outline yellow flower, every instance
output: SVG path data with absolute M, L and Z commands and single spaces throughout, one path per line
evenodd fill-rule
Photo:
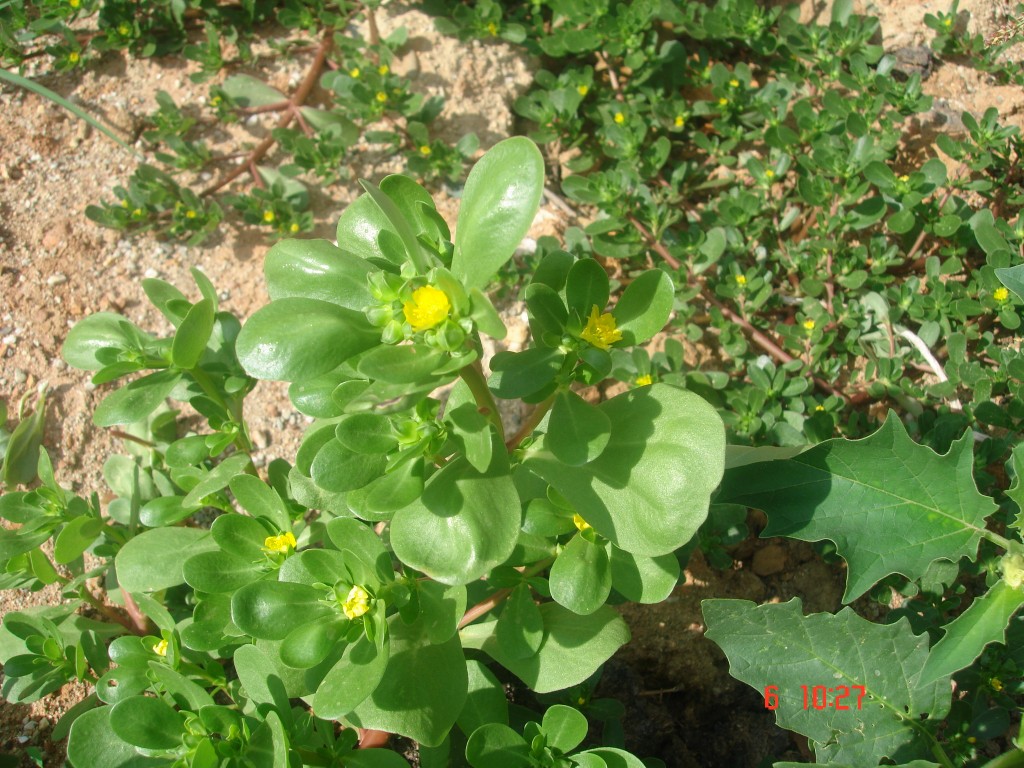
M 156 654 L 163 657 L 167 655 L 168 648 L 168 644 L 167 640 L 161 640 L 152 646 L 152 651 Z
M 734 78 L 729 81 L 729 86 L 733 88 L 737 88 L 741 85 L 739 80 Z
M 68 55 L 68 61 L 72 64 L 77 64 L 80 60 L 80 54 L 76 51 L 71 51 Z
M 266 537 L 264 544 L 264 549 L 270 552 L 282 554 L 286 554 L 291 550 L 295 549 L 297 544 L 296 540 L 292 532 L 289 531 L 279 535 Z
M 222 101 L 221 97 L 219 96 L 213 96 L 210 100 L 210 106 L 215 107 L 219 106 Z
M 423 145 L 419 147 L 419 152 L 424 156 L 430 156 L 432 152 L 431 147 L 427 145 Z
M 358 618 L 368 612 L 370 607 L 368 594 L 361 586 L 353 586 L 349 592 L 346 599 L 342 604 L 342 610 L 346 617 L 351 620 Z
M 775 172 L 771 169 L 767 169 L 764 173 L 765 178 L 770 180 L 774 178 L 775 176 Z
M 898 181 L 902 183 L 907 183 L 909 180 L 909 175 L 902 175 L 898 177 Z
M 69 0 L 69 6 L 73 9 L 77 9 L 79 8 L 81 4 L 81 0 Z
M 121 206 L 125 208 L 129 207 L 129 202 L 126 198 L 121 201 Z
M 745 286 L 747 282 L 747 278 L 742 274 L 737 274 L 734 278 L 735 282 L 740 286 Z
M 578 530 L 582 532 L 592 528 L 592 526 L 588 523 L 577 513 L 573 517 L 573 521 Z
M 589 87 L 584 84 L 577 86 L 577 91 L 580 96 L 586 96 L 589 91 Z
M 592 345 L 605 351 L 613 344 L 622 339 L 622 332 L 617 329 L 614 316 L 610 313 L 600 314 L 599 308 L 594 304 L 586 325 L 580 337 Z
M 625 121 L 625 115 L 621 112 L 616 112 L 613 117 L 614 123 L 622 125 Z
M 421 332 L 432 328 L 443 322 L 448 316 L 451 306 L 447 295 L 439 289 L 428 285 L 415 290 L 410 301 L 404 303 L 403 312 L 406 320 L 415 332 Z
M 272 210 L 268 210 L 263 213 L 263 221 L 267 223 L 272 223 L 275 219 L 275 215 Z
M 386 93 L 382 91 L 376 93 L 376 100 L 381 103 L 387 102 L 388 97 Z
M 994 300 L 1000 303 L 1006 302 L 1009 298 L 1009 293 L 1008 289 L 1004 287 L 1000 287 L 995 290 L 992 295 Z
M 948 28 L 952 26 L 953 20 L 951 17 L 948 17 L 944 19 L 942 23 L 944 27 Z
M 495 22 L 490 22 L 487 26 L 487 30 L 491 36 L 497 36 L 498 32 L 498 28 Z
M 684 126 L 685 122 L 685 117 L 682 115 L 677 115 L 674 120 L 674 125 L 676 128 L 680 128 Z
M 140 217 L 143 215 L 143 211 L 139 208 L 137 208 L 133 210 L 132 215 L 135 217 Z
M 389 68 L 387 64 L 383 64 L 378 67 L 378 73 L 383 76 L 385 76 L 390 72 Z
M 359 78 L 361 73 L 360 69 L 357 67 L 355 67 L 349 71 L 350 77 L 354 78 Z
M 299 224 L 294 222 L 290 225 L 289 230 L 291 233 L 295 233 L 299 232 L 300 228 Z
M 185 217 L 189 219 L 195 219 L 197 215 L 196 211 L 191 209 L 188 209 L 185 214 Z
M 802 322 L 803 328 L 807 331 L 813 331 L 816 326 L 815 320 L 809 318 Z
M 127 37 L 131 32 L 131 27 L 126 23 L 121 23 L 117 28 L 118 33 L 123 36 Z
M 823 412 L 825 411 L 825 407 L 823 405 L 819 404 L 815 406 L 815 411 L 818 412 Z
M 640 387 L 652 385 L 653 381 L 650 374 L 644 374 L 637 377 L 634 382 L 636 386 Z
M 721 97 L 718 101 L 719 106 L 724 106 L 728 105 L 729 101 L 726 97 Z
M 999 692 L 1003 690 L 1003 684 L 1001 680 L 996 677 L 990 678 L 989 684 L 993 690 Z

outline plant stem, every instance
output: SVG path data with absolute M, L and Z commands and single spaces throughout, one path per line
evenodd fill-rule
M 506 443 L 506 447 L 509 452 L 513 451 L 521 444 L 523 440 L 530 436 L 552 406 L 556 396 L 552 395 L 534 407 L 534 409 L 523 423 L 520 428 Z
M 503 602 L 512 592 L 512 588 L 504 588 L 497 591 L 487 598 L 468 609 L 458 624 L 458 629 L 462 629 Z M 528 578 L 544 570 L 554 562 L 555 558 L 551 557 L 538 562 L 522 571 L 523 578 Z
M 479 412 L 488 418 L 496 428 L 500 439 L 504 442 L 505 438 L 504 429 L 496 403 L 487 386 L 480 361 L 476 360 L 471 364 L 460 369 L 460 376 L 469 387 L 475 399 Z

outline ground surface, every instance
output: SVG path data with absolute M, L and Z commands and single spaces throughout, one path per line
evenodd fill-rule
M 0 95 L 0 295 L 0 395 L 12 404 L 45 381 L 49 388 L 46 440 L 61 481 L 80 493 L 103 492 L 102 459 L 119 448 L 117 439 L 91 425 L 91 414 L 102 393 L 93 390 L 85 373 L 68 369 L 58 354 L 67 330 L 76 321 L 95 311 L 121 311 L 143 328 L 164 333 L 164 321 L 146 301 L 139 282 L 145 277 L 160 277 L 194 294 L 188 268 L 198 265 L 221 291 L 222 305 L 244 319 L 266 300 L 260 266 L 271 241 L 247 228 L 225 228 L 222 236 L 194 249 L 142 236 L 127 239 L 93 224 L 84 215 L 85 206 L 111 196 L 111 186 L 127 181 L 137 160 L 47 100 L 4 86 Z M 673 766 L 757 766 L 764 757 L 799 759 L 807 748 L 775 727 L 758 694 L 729 678 L 724 657 L 704 636 L 699 600 L 710 596 L 779 601 L 800 596 L 807 610 L 835 610 L 842 594 L 842 571 L 822 563 L 807 545 L 750 539 L 735 552 L 735 568 L 716 572 L 695 556 L 677 593 L 661 606 L 624 608 L 635 640 L 608 666 L 602 693 L 621 697 L 630 712 L 629 746 L 639 755 L 657 755 Z M 445 95 L 448 106 L 441 118 L 444 134 L 453 141 L 475 129 L 484 148 L 517 129 L 509 104 L 531 81 L 531 62 L 502 44 L 458 44 L 437 35 L 427 17 L 393 2 L 381 22 L 383 34 L 403 24 L 411 31 L 405 55 L 396 65 L 415 76 L 414 87 Z M 179 104 L 199 103 L 207 89 L 188 80 L 192 67 L 176 59 L 133 60 L 111 53 L 86 70 L 43 80 L 46 85 L 97 113 L 127 135 L 135 135 L 145 116 L 155 110 L 154 92 L 166 89 Z M 994 105 L 1008 122 L 1024 123 L 1024 93 L 1019 88 L 994 86 L 968 66 L 948 62 L 932 68 L 924 89 L 939 98 L 932 115 L 922 121 L 921 131 L 957 130 L 960 111 L 979 113 Z M 44 747 L 47 766 L 61 766 L 63 745 L 46 738 L 58 715 L 85 692 L 71 686 L 56 698 L 29 706 L 0 705 L 0 753 L 21 754 L 27 745 Z M 305 419 L 290 406 L 280 386 L 262 384 L 248 402 L 248 416 L 264 460 L 293 457 Z M 881 16 L 886 50 L 901 51 L 926 45 L 932 34 L 921 22 L 925 13 L 948 10 L 947 2 L 856 2 L 857 10 Z M 352 185 L 334 187 L 315 197 L 316 236 L 331 238 L 338 212 L 355 193 Z M 988 35 L 1010 3 L 997 0 L 963 0 L 959 23 Z M 0 593 L 0 614 L 56 599 L 54 592 L 33 593 Z M 530 235 L 557 234 L 570 222 L 560 207 L 545 205 Z M 306 62 L 268 63 L 261 74 L 282 87 L 299 77 Z M 356 175 L 377 180 L 392 168 L 387 158 L 368 152 Z M 830 2 L 806 2 L 803 18 L 826 18 Z M 458 202 L 438 190 L 440 210 L 453 225 Z M 520 310 L 510 305 L 506 314 L 511 320 Z

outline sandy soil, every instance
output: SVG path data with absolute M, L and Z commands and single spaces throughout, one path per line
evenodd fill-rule
M 85 205 L 110 197 L 113 184 L 126 182 L 136 164 L 135 158 L 48 101 L 4 85 L 0 95 L 0 279 L 0 393 L 12 404 L 45 382 L 49 388 L 46 441 L 61 481 L 79 493 L 104 492 L 101 469 L 105 456 L 119 451 L 118 440 L 91 424 L 91 414 L 103 394 L 89 384 L 87 374 L 67 368 L 58 354 L 67 329 L 94 311 L 120 311 L 146 330 L 167 332 L 163 318 L 146 301 L 139 282 L 145 277 L 160 277 L 195 295 L 188 268 L 198 265 L 221 291 L 222 306 L 245 318 L 266 301 L 260 263 L 271 242 L 251 229 L 225 227 L 221 236 L 195 248 L 100 229 L 84 216 Z M 630 713 L 648 729 L 631 736 L 638 754 L 675 755 L 670 766 L 754 765 L 764 753 L 800 758 L 800 746 L 776 728 L 751 691 L 727 677 L 724 658 L 702 635 L 699 599 L 715 595 L 774 601 L 800 595 L 809 609 L 830 610 L 839 606 L 842 574 L 813 557 L 808 547 L 787 542 L 749 541 L 737 555 L 736 570 L 717 573 L 695 558 L 675 596 L 661 606 L 625 608 L 636 639 L 609 667 L 606 688 L 628 698 Z M 474 129 L 485 147 L 516 130 L 510 102 L 530 84 L 533 65 L 518 51 L 499 43 L 463 45 L 438 37 L 429 18 L 395 4 L 381 22 L 383 34 L 404 24 L 411 37 L 395 69 L 413 76 L 414 87 L 446 96 L 447 107 L 440 120 L 441 134 L 453 141 Z M 155 110 L 155 91 L 167 90 L 179 104 L 200 104 L 207 89 L 188 80 L 194 66 L 176 59 L 135 60 L 109 53 L 87 70 L 43 79 L 44 84 L 98 114 L 127 135 L 136 135 L 146 116 Z M 1024 94 L 1017 87 L 996 87 L 969 67 L 949 63 L 933 67 L 925 89 L 945 100 L 935 108 L 957 116 L 962 109 L 977 113 L 996 105 L 1004 119 L 1024 125 Z M 45 737 L 61 712 L 85 693 L 72 685 L 57 698 L 29 706 L 0 705 L 0 753 L 21 754 L 27 745 L 42 744 L 47 751 L 46 765 L 60 765 L 62 748 Z M 248 412 L 262 460 L 293 456 L 306 419 L 291 408 L 282 386 L 264 383 L 249 400 Z M 858 2 L 858 10 L 881 15 L 887 50 L 924 46 L 932 34 L 921 23 L 924 13 L 948 9 L 947 2 Z M 315 236 L 332 238 L 337 214 L 356 193 L 353 184 L 331 187 L 314 196 Z M 962 0 L 961 23 L 990 35 L 1006 1 Z M 256 73 L 282 88 L 298 80 L 307 61 L 301 57 L 291 62 L 266 61 Z M 558 234 L 571 222 L 560 208 L 544 206 L 530 235 Z M 0 593 L 0 613 L 58 599 L 52 589 L 34 594 Z M 391 160 L 367 150 L 356 175 L 377 180 L 395 167 Z M 453 225 L 458 202 L 437 189 L 441 212 Z M 713 736 L 725 733 L 724 718 L 743 737 L 718 747 Z M 805 19 L 827 13 L 828 3 L 806 2 Z M 936 119 L 944 130 L 957 130 L 956 120 Z

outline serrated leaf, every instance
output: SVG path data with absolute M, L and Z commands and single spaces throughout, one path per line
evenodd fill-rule
M 930 756 L 934 739 L 920 723 L 923 716 L 939 721 L 949 711 L 951 692 L 948 677 L 922 685 L 920 675 L 928 655 L 928 636 L 914 636 L 906 619 L 887 625 L 872 624 L 845 607 L 839 614 L 802 615 L 801 602 L 796 598 L 784 604 L 756 604 L 742 600 L 704 600 L 702 605 L 708 637 L 718 644 L 729 658 L 731 675 L 763 693 L 767 686 L 777 686 L 779 704 L 776 713 L 778 726 L 801 733 L 813 741 L 817 761 L 828 764 L 875 765 L 885 756 L 899 762 Z M 804 707 L 801 686 L 811 687 L 826 686 L 828 708 Z M 849 689 L 839 703 L 847 702 L 849 709 L 839 709 L 832 704 L 843 686 Z M 859 709 L 856 704 L 861 691 L 854 686 L 863 686 L 866 691 Z
M 972 474 L 973 462 L 971 433 L 956 441 L 944 457 L 912 441 L 898 418 L 892 412 L 882 427 L 869 437 L 855 441 L 839 439 L 826 441 L 792 458 L 740 466 L 727 472 L 717 501 L 747 504 L 767 512 L 769 520 L 764 537 L 785 536 L 806 541 L 832 540 L 849 565 L 844 601 L 849 603 L 886 575 L 897 572 L 911 579 L 920 577 L 934 560 L 975 557 L 986 517 L 996 511 L 994 501 L 978 492 Z

